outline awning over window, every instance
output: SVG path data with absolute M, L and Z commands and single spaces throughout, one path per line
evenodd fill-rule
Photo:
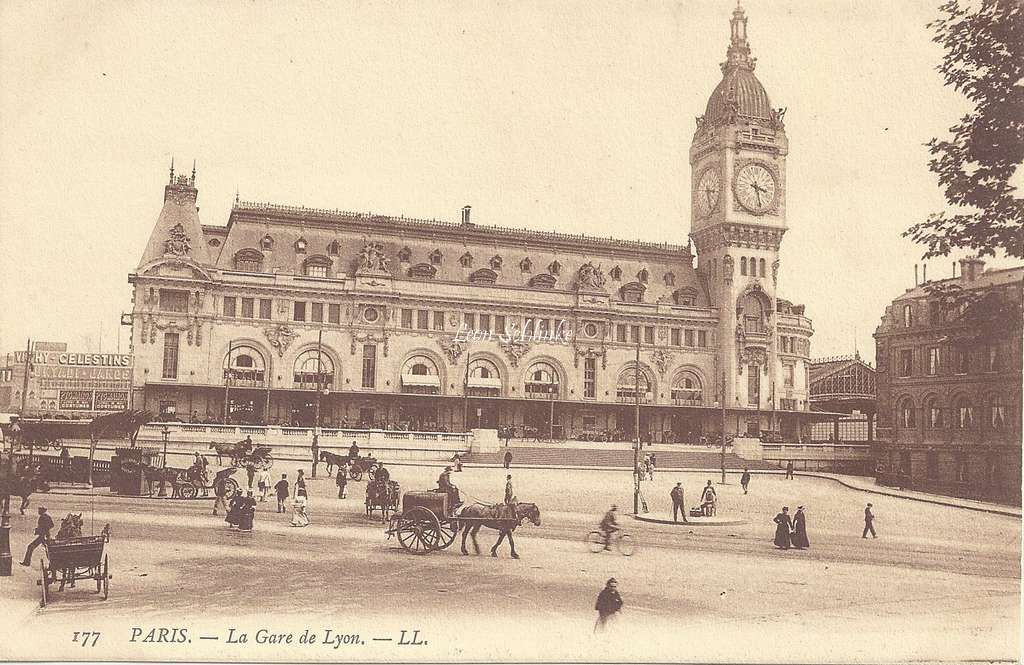
M 425 386 L 440 387 L 440 378 L 436 375 L 423 375 L 403 374 L 401 378 L 403 385 L 412 386 Z
M 471 388 L 483 388 L 502 389 L 502 380 L 498 377 L 482 377 L 470 376 L 468 379 L 467 386 Z

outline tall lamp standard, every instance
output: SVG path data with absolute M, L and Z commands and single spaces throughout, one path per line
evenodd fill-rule
M 721 475 L 721 483 L 725 485 L 726 479 L 725 457 L 726 447 L 726 373 L 723 371 L 721 382 L 722 423 L 721 430 L 721 444 L 720 453 Z
M 162 467 L 166 470 L 167 464 L 167 450 L 170 431 L 166 423 L 161 430 L 161 434 L 163 445 L 163 458 Z M 160 479 L 160 483 L 158 495 L 160 497 L 166 497 L 166 480 L 162 473 Z

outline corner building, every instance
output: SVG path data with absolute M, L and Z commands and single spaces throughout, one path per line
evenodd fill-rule
M 200 224 L 195 176 L 171 175 L 160 214 L 137 270 L 128 279 L 134 285 L 133 351 L 136 355 L 134 405 L 178 419 L 330 426 L 460 430 L 512 425 L 559 438 L 633 438 L 638 385 L 641 405 L 641 437 L 657 442 L 695 442 L 724 430 L 731 435 L 773 430 L 797 440 L 810 420 L 806 378 L 812 328 L 802 309 L 776 296 L 779 246 L 785 231 L 785 164 L 787 141 L 781 117 L 754 74 L 743 9 L 735 9 L 723 77 L 698 121 L 691 149 L 693 232 L 698 261 L 688 246 L 609 239 L 476 225 L 465 208 L 461 224 L 236 201 L 225 227 Z

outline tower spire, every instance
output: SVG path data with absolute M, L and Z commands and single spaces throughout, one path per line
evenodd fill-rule
M 753 71 L 757 59 L 751 57 L 751 50 L 747 38 L 747 18 L 741 2 L 737 0 L 737 5 L 733 12 L 730 21 L 730 42 L 727 52 L 727 60 L 721 65 L 723 72 L 737 68 L 744 68 Z
M 191 176 L 190 185 L 193 186 L 195 185 L 196 173 L 196 161 L 194 158 L 193 165 Z
M 169 182 L 171 184 L 173 184 L 174 180 L 174 157 L 172 156 L 170 167 Z

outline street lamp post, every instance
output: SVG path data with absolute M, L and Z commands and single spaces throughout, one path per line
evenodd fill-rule
M 167 450 L 170 431 L 166 424 L 162 428 L 161 434 L 163 445 L 163 461 L 162 466 L 164 470 L 167 466 Z M 166 480 L 163 475 L 161 475 L 158 497 L 167 497 L 166 488 Z
M 720 460 L 721 466 L 721 483 L 725 485 L 726 479 L 725 459 L 726 441 L 726 373 L 722 372 L 721 389 L 722 416 L 721 437 Z

